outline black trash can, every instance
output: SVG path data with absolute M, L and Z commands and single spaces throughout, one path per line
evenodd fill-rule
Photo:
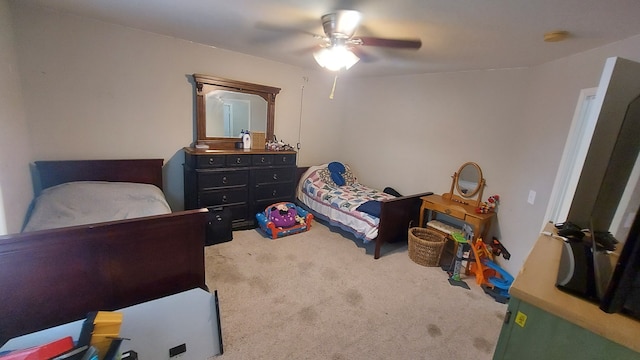
M 225 207 L 220 206 L 218 207 L 208 207 L 209 213 L 207 217 L 206 232 L 205 246 L 217 244 L 233 240 L 232 229 L 232 217 L 231 210 Z

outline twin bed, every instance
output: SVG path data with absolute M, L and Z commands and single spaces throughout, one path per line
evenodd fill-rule
M 421 197 L 433 194 L 429 192 L 403 196 L 393 191 L 383 191 L 371 188 L 358 182 L 348 166 L 343 165 L 342 181 L 335 182 L 330 167 L 336 162 L 307 168 L 301 176 L 296 193 L 297 201 L 313 213 L 315 217 L 326 221 L 330 225 L 344 230 L 366 243 L 375 241 L 374 259 L 379 259 L 382 245 L 388 242 L 403 241 L 407 239 L 408 230 L 411 225 L 417 226 Z
M 171 212 L 162 197 L 150 199 L 145 195 L 141 198 L 143 211 L 136 213 L 129 211 L 111 213 L 109 219 L 97 219 L 91 216 L 79 221 L 77 215 L 85 215 L 93 208 L 107 208 L 106 201 L 79 199 L 88 207 L 79 211 L 69 208 L 56 208 L 53 213 L 62 218 L 70 214 L 71 224 L 38 215 L 41 209 L 36 205 L 25 228 L 30 231 L 0 237 L 0 344 L 14 337 L 64 323 L 84 318 L 88 312 L 98 310 L 114 310 L 195 288 L 206 289 L 204 271 L 204 244 L 207 209 Z M 162 187 L 162 159 L 138 160 L 53 161 L 36 162 L 36 180 L 46 196 L 50 189 L 67 187 L 69 182 L 88 181 L 104 186 L 103 181 L 120 183 L 149 184 L 156 189 L 154 197 Z M 36 225 L 31 221 L 39 216 L 45 221 Z M 153 202 L 159 206 L 150 213 L 146 211 L 154 206 L 147 206 Z M 135 192 L 125 197 L 136 197 Z

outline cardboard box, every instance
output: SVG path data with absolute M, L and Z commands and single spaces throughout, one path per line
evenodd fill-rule
M 251 137 L 251 149 L 265 150 L 266 139 L 266 135 L 265 132 L 252 132 L 250 133 Z

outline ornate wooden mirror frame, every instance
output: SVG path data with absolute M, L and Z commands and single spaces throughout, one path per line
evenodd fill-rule
M 485 183 L 485 179 L 483 178 L 482 171 L 478 164 L 473 162 L 467 162 L 462 165 L 457 172 L 454 173 L 450 192 L 443 194 L 443 198 L 447 199 L 467 205 L 478 207 L 482 200 L 483 190 Z M 472 187 L 474 183 L 476 187 Z
M 208 145 L 210 149 L 235 149 L 235 143 L 240 139 L 236 137 L 213 137 L 207 136 L 206 122 L 206 94 L 215 90 L 223 90 L 234 92 L 257 95 L 263 98 L 267 102 L 266 125 L 266 139 L 272 139 L 274 131 L 275 103 L 275 98 L 281 89 L 279 88 L 233 80 L 200 74 L 193 74 L 195 84 L 196 100 L 196 144 Z

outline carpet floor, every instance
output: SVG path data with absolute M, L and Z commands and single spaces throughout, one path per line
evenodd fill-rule
M 257 230 L 235 231 L 233 241 L 205 247 L 206 281 L 210 289 L 218 291 L 224 353 L 219 359 L 491 359 L 507 307 L 485 294 L 472 277 L 463 278 L 470 290 L 449 285 L 447 273 L 436 267 L 426 267 L 416 264 L 408 257 L 406 244 L 385 244 L 380 260 L 373 260 L 373 244 L 362 245 L 362 241 L 348 238 L 320 223 L 315 222 L 308 232 L 273 240 L 265 237 Z

